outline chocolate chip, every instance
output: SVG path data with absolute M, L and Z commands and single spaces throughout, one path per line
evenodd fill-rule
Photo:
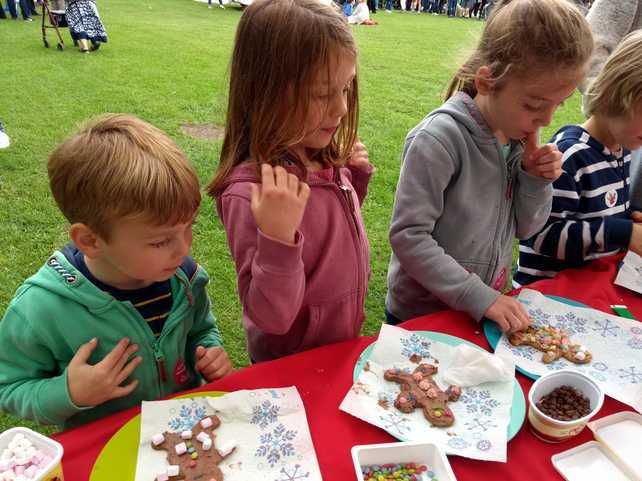
M 589 399 L 585 397 L 582 392 L 570 386 L 564 385 L 554 389 L 548 394 L 542 397 L 535 405 L 545 414 L 557 420 L 568 421 L 576 420 L 589 414 L 591 412 Z

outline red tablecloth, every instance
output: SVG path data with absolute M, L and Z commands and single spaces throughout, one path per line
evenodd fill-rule
M 312 436 L 324 481 L 348 481 L 356 478 L 349 450 L 353 445 L 395 441 L 386 433 L 337 409 L 351 384 L 354 366 L 361 352 L 374 338 L 362 337 L 355 340 L 326 346 L 274 361 L 258 364 L 238 371 L 200 389 L 228 391 L 272 387 L 297 386 L 304 403 Z M 550 461 L 550 456 L 592 439 L 588 428 L 576 438 L 560 444 L 548 444 L 540 441 L 531 434 L 526 420 L 520 431 L 508 445 L 508 463 L 478 461 L 454 456 L 448 457 L 459 481 L 488 480 L 560 480 Z M 585 269 L 564 272 L 554 280 L 542 281 L 531 286 L 546 294 L 568 297 L 609 313 L 611 304 L 626 304 L 637 319 L 642 319 L 642 298 L 632 292 L 612 285 L 617 264 L 621 256 L 595 261 Z M 58 434 L 54 436 L 64 447 L 63 467 L 66 481 L 88 480 L 95 460 L 110 437 L 128 420 L 141 411 L 137 408 L 102 419 L 91 424 Z M 406 322 L 401 326 L 410 330 L 431 330 L 445 333 L 469 340 L 489 350 L 490 348 L 479 325 L 460 312 L 446 311 Z M 598 417 L 631 408 L 608 397 Z M 526 394 L 532 381 L 518 374 L 518 380 Z

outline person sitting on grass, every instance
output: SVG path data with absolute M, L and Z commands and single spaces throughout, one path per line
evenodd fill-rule
M 552 211 L 546 224 L 536 235 L 520 243 L 519 260 L 513 283 L 516 287 L 554 276 L 563 269 L 582 267 L 592 260 L 628 249 L 642 255 L 642 212 L 631 212 L 629 190 L 630 172 L 632 151 L 642 147 L 642 30 L 638 30 L 625 38 L 608 59 L 587 89 L 585 107 L 589 117 L 582 125 L 565 125 L 551 138 L 563 154 L 563 173 L 554 183 Z
M 208 275 L 188 255 L 192 240 L 192 227 L 201 199 L 198 177 L 184 153 L 160 130 L 132 116 L 113 114 L 94 119 L 56 149 L 49 158 L 48 173 L 53 196 L 70 225 L 68 234 L 73 242 L 53 253 L 37 273 L 25 281 L 9 304 L 0 327 L 0 411 L 65 428 L 83 424 L 109 414 L 200 385 L 202 381 L 214 381 L 233 369 L 221 341 L 206 289 Z
M 358 0 L 358 3 L 351 16 L 348 17 L 348 23 L 352 24 L 369 25 L 375 25 L 378 23 L 370 19 L 370 11 L 366 2 L 366 0 Z

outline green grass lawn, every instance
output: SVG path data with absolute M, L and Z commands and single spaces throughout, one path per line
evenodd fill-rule
M 85 119 L 104 112 L 131 112 L 165 130 L 187 152 L 205 184 L 217 165 L 221 142 L 195 140 L 180 133 L 180 124 L 212 122 L 222 126 L 226 104 L 227 75 L 235 28 L 242 10 L 234 7 L 208 10 L 206 5 L 188 0 L 114 0 L 97 2 L 109 36 L 109 43 L 96 53 L 81 55 L 71 42 L 67 30 L 62 30 L 67 46 L 62 52 L 55 49 L 55 35 L 50 30 L 47 37 L 54 48 L 43 48 L 39 22 L 0 21 L 0 43 L 4 52 L 0 65 L 3 87 L 0 99 L 0 115 L 13 142 L 9 149 L 0 151 L 0 243 L 4 246 L 0 254 L 0 313 L 4 309 L 22 281 L 36 271 L 53 250 L 66 242 L 65 224 L 48 191 L 46 171 L 47 154 Z M 372 274 L 363 334 L 374 334 L 382 323 L 388 261 L 390 250 L 387 233 L 399 168 L 400 152 L 405 134 L 439 103 L 441 95 L 452 72 L 474 46 L 484 22 L 396 12 L 392 14 L 377 13 L 378 27 L 353 26 L 361 53 L 359 63 L 361 102 L 360 137 L 369 149 L 371 161 L 378 167 L 363 211 L 371 245 Z M 212 276 L 209 288 L 227 349 L 237 367 L 248 365 L 234 270 L 223 231 L 210 202 L 205 201 L 195 230 L 193 254 Z M 551 127 L 541 134 L 546 140 L 558 126 L 581 120 L 577 94 L 559 110 Z M 0 415 L 0 430 L 26 422 Z M 43 432 L 53 432 L 50 428 L 37 427 Z

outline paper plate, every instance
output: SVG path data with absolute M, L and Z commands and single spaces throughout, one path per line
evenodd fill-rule
M 502 335 L 501 331 L 496 323 L 488 319 L 484 319 L 483 326 L 483 330 L 486 337 L 493 350 L 495 350 L 498 343 Z M 575 307 L 590 308 L 590 306 L 572 300 L 557 296 L 547 295 L 548 298 Z M 534 380 L 538 379 L 540 376 L 527 371 L 516 365 L 516 370 L 528 377 Z
M 509 440 L 513 438 L 520 429 L 524 421 L 526 412 L 526 404 L 523 392 L 516 378 L 514 382 L 513 401 L 509 423 L 507 436 Z M 478 349 L 483 349 L 478 346 L 464 339 L 457 337 L 437 332 L 429 331 L 412 331 L 417 334 L 433 341 L 441 342 L 448 345 L 455 346 L 462 344 L 467 344 Z M 353 380 L 356 381 L 365 364 L 369 358 L 376 342 L 376 341 L 364 349 L 356 363 L 353 374 Z
M 103 448 L 92 469 L 89 481 L 134 481 L 136 472 L 137 457 L 140 435 L 140 426 L 141 418 L 140 414 L 130 420 L 115 433 Z M 203 397 L 218 397 L 226 393 L 218 391 L 202 391 L 179 396 L 172 399 Z

